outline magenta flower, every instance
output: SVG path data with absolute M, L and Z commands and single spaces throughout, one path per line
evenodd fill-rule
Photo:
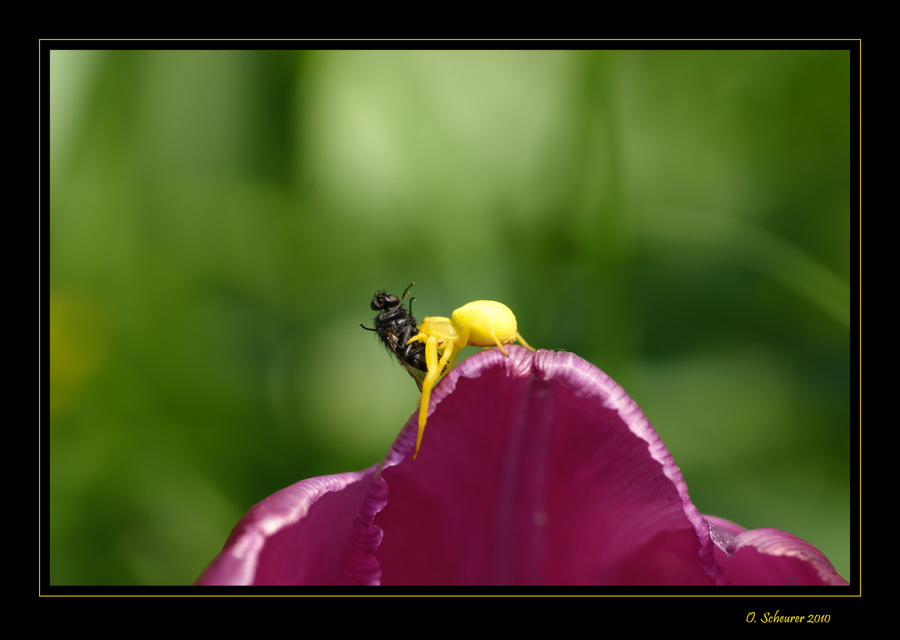
M 236 526 L 222 551 L 198 580 L 203 585 L 848 585 L 819 551 L 793 535 L 774 529 L 745 530 L 724 520 L 702 516 L 689 499 L 685 481 L 664 444 L 634 401 L 606 374 L 574 354 L 509 347 L 509 358 L 495 348 L 478 353 L 454 368 L 435 388 L 421 451 L 413 462 L 418 415 L 411 416 L 382 463 L 359 472 L 308 479 L 281 490 L 253 507 Z

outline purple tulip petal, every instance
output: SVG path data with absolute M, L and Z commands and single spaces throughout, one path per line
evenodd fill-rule
M 399 437 L 383 473 L 391 497 L 375 521 L 386 533 L 377 554 L 383 567 L 383 584 L 715 584 L 718 573 L 705 521 L 690 502 L 684 480 L 666 448 L 633 400 L 609 376 L 576 355 L 511 347 L 508 358 L 495 348 L 469 358 L 447 375 L 435 389 L 421 451 L 415 462 L 410 459 L 417 427 L 413 418 Z
M 196 584 L 390 585 L 602 585 L 847 584 L 818 550 L 790 534 L 773 529 L 746 530 L 723 519 L 701 516 L 690 500 L 684 480 L 672 457 L 635 402 L 608 375 L 575 355 L 508 346 L 509 357 L 494 348 L 474 355 L 447 373 L 434 390 L 419 458 L 412 460 L 418 425 L 415 411 L 381 464 L 362 471 L 308 479 L 280 491 L 253 507 L 237 525 L 220 553 Z
M 197 585 L 287 585 L 378 584 L 381 572 L 373 556 L 382 535 L 371 524 L 371 518 L 383 505 L 386 495 L 380 482 L 375 480 L 376 466 L 364 471 L 313 478 L 299 482 L 275 493 L 253 507 L 239 522 L 228 539 L 223 550 L 197 581 Z
M 771 528 L 748 530 L 723 519 L 707 516 L 713 538 L 717 546 L 715 554 L 718 562 L 722 567 L 727 584 L 734 585 L 796 586 L 801 585 L 849 585 L 847 581 L 837 574 L 833 566 L 819 550 L 801 539 L 789 533 Z

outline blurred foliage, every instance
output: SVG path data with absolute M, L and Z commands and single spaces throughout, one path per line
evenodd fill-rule
M 218 552 L 240 515 L 266 495 L 305 477 L 364 468 L 380 460 L 418 401 L 415 385 L 359 322 L 372 323 L 369 301 L 376 288 L 399 292 L 415 279 L 415 315 L 444 315 L 474 298 L 500 299 L 516 311 L 521 332 L 532 345 L 576 352 L 611 374 L 638 401 L 683 470 L 697 508 L 752 527 L 771 526 L 791 531 L 819 547 L 849 579 L 851 527 L 851 444 L 859 422 L 852 405 L 851 319 L 851 119 L 850 53 L 844 51 L 149 51 L 52 51 L 50 62 L 50 558 L 51 584 L 189 584 Z

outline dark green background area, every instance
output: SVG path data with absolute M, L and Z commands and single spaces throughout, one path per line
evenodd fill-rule
M 53 585 L 191 584 L 219 550 L 242 513 L 272 492 L 309 476 L 361 469 L 379 461 L 418 402 L 417 387 L 359 322 L 371 325 L 369 301 L 377 288 L 399 293 L 414 279 L 415 316 L 444 315 L 472 299 L 497 299 L 514 309 L 521 333 L 533 346 L 575 352 L 606 371 L 629 391 L 667 443 L 701 512 L 725 517 L 746 526 L 783 528 L 821 548 L 845 578 L 851 578 L 851 447 L 859 428 L 854 396 L 851 212 L 859 200 L 851 181 L 853 146 L 851 59 L 849 51 L 52 51 L 50 59 L 50 278 L 49 557 Z

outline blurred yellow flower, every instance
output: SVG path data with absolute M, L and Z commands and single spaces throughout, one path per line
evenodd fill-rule
M 50 410 L 52 416 L 69 406 L 73 399 L 73 394 L 84 380 L 97 370 L 108 350 L 111 324 L 107 315 L 98 304 L 59 292 L 51 292 L 49 309 L 50 389 Z

